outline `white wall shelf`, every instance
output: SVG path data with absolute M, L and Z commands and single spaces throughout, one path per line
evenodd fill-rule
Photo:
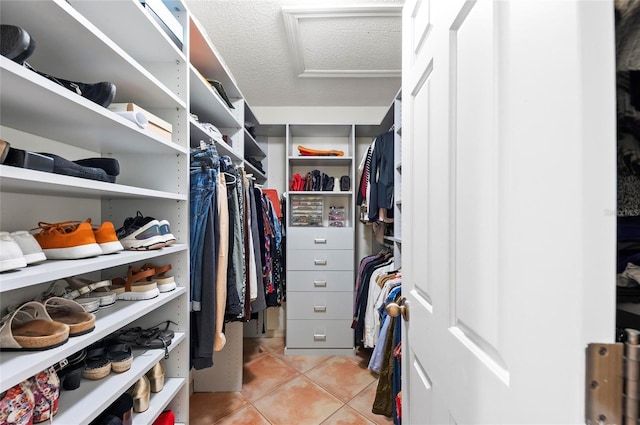
M 190 118 L 190 127 L 191 131 L 190 135 L 191 139 L 191 143 L 195 145 L 201 140 L 208 144 L 212 140 L 211 135 L 201 124 Z M 231 158 L 234 163 L 238 162 L 242 162 L 242 156 L 233 149 L 233 148 L 223 141 L 224 142 L 216 142 L 216 147 L 218 152 L 220 156 L 227 155 Z
M 13 352 L 2 352 L 0 357 L 2 366 L 2 380 L 0 384 L 0 392 L 5 391 L 23 380 L 28 378 L 78 351 L 94 342 L 111 334 L 131 322 L 179 297 L 185 293 L 185 288 L 181 287 L 173 291 L 161 294 L 154 299 L 141 301 L 117 301 L 115 306 L 97 311 L 95 330 L 87 334 L 71 338 L 64 344 L 58 347 L 44 351 L 29 352 L 25 351 Z
M 186 61 L 185 55 L 159 26 L 140 2 L 115 2 L 111 0 L 93 0 L 89 2 L 82 0 L 70 0 L 70 4 L 88 19 L 118 45 L 139 62 L 143 63 L 147 62 Z M 127 31 L 123 31 L 124 28 L 136 28 L 136 37 L 130 37 Z M 118 19 L 111 18 L 118 15 Z
M 127 102 L 134 98 L 139 106 L 169 107 L 183 102 L 151 73 L 143 67 L 70 5 L 64 1 L 60 0 L 21 2 L 23 1 L 2 1 L 2 21 L 25 28 L 36 41 L 38 47 L 28 61 L 35 69 L 60 78 L 88 83 L 107 81 L 115 83 L 117 87 L 115 102 Z M 71 39 L 73 48 L 69 48 Z
M 188 67 L 186 55 L 178 49 L 136 0 L 105 1 L 51 0 L 2 0 L 0 23 L 23 27 L 36 42 L 36 49 L 28 61 L 35 69 L 61 79 L 84 83 L 111 82 L 117 87 L 113 103 L 133 103 L 169 122 L 173 128 L 171 140 L 166 140 L 138 127 L 121 116 L 10 60 L 0 56 L 1 103 L 0 130 L 12 148 L 57 154 L 69 160 L 97 157 L 116 158 L 121 169 L 115 184 L 2 165 L 0 169 L 0 230 L 8 231 L 33 229 L 41 221 L 85 220 L 90 217 L 93 223 L 112 222 L 116 228 L 139 209 L 147 215 L 169 220 L 178 244 L 155 251 L 141 252 L 126 251 L 82 260 L 51 261 L 0 274 L 0 307 L 23 303 L 47 287 L 49 282 L 77 275 L 102 280 L 124 275 L 129 265 L 152 261 L 158 264 L 173 264 L 171 272 L 178 286 L 175 290 L 146 301 L 118 301 L 115 306 L 96 312 L 96 328 L 90 333 L 70 339 L 59 347 L 37 352 L 0 352 L 0 392 L 7 389 L 123 327 L 153 325 L 169 319 L 176 323 L 170 358 L 165 361 L 166 393 L 152 397 L 148 414 L 140 416 L 136 423 L 150 423 L 166 406 L 171 406 L 178 422 L 188 423 L 189 331 L 189 170 L 189 116 Z M 74 392 L 62 392 L 56 423 L 87 423 L 94 418 L 164 355 L 164 350 L 151 350 L 137 355 L 132 370 L 121 375 L 112 374 L 100 382 L 82 381 L 82 387 Z M 187 27 L 184 5 L 177 17 Z
M 62 140 L 71 145 L 99 152 L 140 153 L 186 152 L 184 147 L 170 141 L 166 141 L 139 128 L 135 124 L 111 111 L 5 58 L 0 55 L 0 78 L 2 82 L 2 89 L 0 93 L 0 101 L 3 106 L 0 121 L 2 125 L 14 128 L 29 128 L 30 133 L 51 139 Z M 166 99 L 163 108 L 184 109 L 186 105 L 173 99 Z M 87 132 L 86 126 L 89 121 L 95 131 Z M 11 109 L 4 105 L 12 105 Z M 117 86 L 116 93 L 121 88 Z
M 189 197 L 185 194 L 158 191 L 145 188 L 124 185 L 74 177 L 4 165 L 0 165 L 0 175 L 2 179 L 2 190 L 6 192 L 77 197 L 96 199 L 140 199 L 145 198 L 172 199 L 178 201 L 186 201 Z
M 165 353 L 163 349 L 141 350 L 135 349 L 133 353 L 134 357 L 130 370 L 119 374 L 112 373 L 102 380 L 90 380 L 82 379 L 79 389 L 71 391 L 61 391 L 59 402 L 59 413 L 54 419 L 54 423 L 66 424 L 79 423 L 83 424 L 88 423 L 96 417 L 122 394 L 128 390 L 139 378 L 164 357 Z M 134 414 L 134 423 L 143 423 L 148 424 L 153 422 L 150 418 L 157 416 L 181 387 L 185 385 L 186 379 L 182 378 L 165 378 L 165 383 L 162 391 L 152 395 L 155 401 L 150 404 L 150 409 L 140 414 Z M 83 402 L 86 396 L 97 400 L 103 394 L 107 394 L 95 409 L 87 409 Z M 184 334 L 176 334 L 174 341 L 169 348 L 170 351 L 184 339 Z
M 89 273 L 101 270 L 150 260 L 170 254 L 183 252 L 188 249 L 187 244 L 175 244 L 160 250 L 140 251 L 123 251 L 109 255 L 103 255 L 91 258 L 72 260 L 50 260 L 21 269 L 6 273 L 2 277 L 2 291 L 9 291 L 24 288 L 31 285 L 36 285 L 67 277 Z
M 209 122 L 215 125 L 219 128 L 243 128 L 243 125 L 214 91 L 215 89 L 211 87 L 202 74 L 190 63 L 189 69 L 190 85 L 190 92 L 191 112 L 196 114 L 201 122 Z

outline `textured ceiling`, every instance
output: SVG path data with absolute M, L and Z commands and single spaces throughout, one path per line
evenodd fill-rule
M 401 49 L 401 25 L 400 8 L 403 0 L 354 0 L 347 3 L 343 0 L 288 0 L 187 0 L 186 4 L 205 30 L 226 63 L 250 105 L 259 106 L 388 106 L 400 87 Z

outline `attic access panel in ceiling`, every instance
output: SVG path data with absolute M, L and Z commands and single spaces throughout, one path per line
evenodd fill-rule
M 401 6 L 394 4 L 387 5 L 370 5 L 335 7 L 283 7 L 283 14 L 289 47 L 291 53 L 296 74 L 300 77 L 401 77 Z M 363 56 L 362 52 L 376 52 Z

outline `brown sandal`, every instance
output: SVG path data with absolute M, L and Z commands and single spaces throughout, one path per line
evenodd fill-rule
M 154 298 L 159 295 L 159 291 L 155 281 L 148 282 L 146 279 L 155 275 L 156 273 L 155 269 L 151 268 L 129 266 L 126 279 L 121 277 L 117 277 L 112 280 L 112 291 L 116 293 L 119 300 L 145 300 Z
M 158 266 L 152 263 L 147 263 L 142 266 L 143 269 L 154 269 L 156 273 L 152 276 L 145 279 L 149 282 L 155 281 L 160 293 L 168 292 L 173 290 L 176 288 L 176 284 L 175 280 L 173 276 L 165 276 L 165 272 L 166 273 L 173 268 L 170 263 L 162 266 Z

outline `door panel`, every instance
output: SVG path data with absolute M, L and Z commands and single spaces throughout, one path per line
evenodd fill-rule
M 584 418 L 584 350 L 588 342 L 611 342 L 614 336 L 615 262 L 615 179 L 615 65 L 612 3 L 579 1 L 407 0 L 403 10 L 402 162 L 403 293 L 409 303 L 410 321 L 403 323 L 403 422 L 411 424 L 459 424 L 580 423 Z
M 500 153 L 495 130 L 497 105 L 495 95 L 494 75 L 497 68 L 495 64 L 493 18 L 494 2 L 466 2 L 461 9 L 450 31 L 450 60 L 451 114 L 449 118 L 452 128 L 451 136 L 453 187 L 453 217 L 452 230 L 455 236 L 453 250 L 455 269 L 451 280 L 452 292 L 455 296 L 452 312 L 452 325 L 455 329 L 453 335 L 463 337 L 464 346 L 475 346 L 473 351 L 500 364 L 505 364 L 497 350 L 500 319 L 497 306 L 501 286 L 498 274 L 500 207 L 498 161 Z

